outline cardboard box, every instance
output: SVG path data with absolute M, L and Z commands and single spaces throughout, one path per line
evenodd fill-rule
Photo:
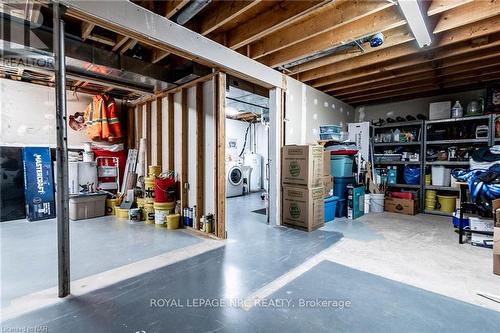
M 493 224 L 493 220 L 474 217 L 470 217 L 469 220 L 471 230 L 480 231 L 484 231 L 493 232 L 494 230 Z M 487 235 L 477 234 L 471 233 L 471 244 L 475 246 L 491 248 L 493 247 L 493 236 Z
M 500 275 L 500 228 L 495 226 L 494 231 L 494 235 L 493 256 L 493 268 L 494 274 Z
M 384 203 L 384 210 L 388 212 L 400 213 L 408 215 L 415 215 L 418 211 L 418 201 L 411 199 L 406 199 L 386 197 Z
M 324 189 L 324 197 L 329 196 L 330 191 L 333 190 L 333 177 L 330 175 L 326 176 L 324 176 L 322 177 L 322 181 Z
M 313 230 L 324 224 L 324 196 L 323 187 L 310 188 L 298 186 L 283 186 L 282 219 L 284 224 L 288 224 L 307 229 L 308 231 Z
M 56 215 L 55 207 L 54 188 L 52 174 L 52 166 L 50 150 L 48 147 L 25 147 L 23 150 L 24 174 L 25 195 L 26 213 L 28 221 L 34 221 L 54 218 Z
M 331 174 L 331 152 L 329 151 L 324 151 L 323 160 L 323 175 L 326 176 L 330 176 Z
M 300 185 L 312 188 L 322 186 L 323 166 L 323 160 L 324 156 L 323 151 L 323 147 L 319 145 L 289 145 L 283 147 L 282 156 L 283 156 L 282 165 L 282 183 L 290 185 Z
M 496 200 L 492 200 L 493 215 L 495 223 L 495 227 L 500 227 L 500 199 L 494 199 Z
M 443 119 L 450 118 L 451 116 L 451 101 L 446 101 L 444 102 L 440 102 L 430 103 L 429 106 L 429 118 L 430 120 L 439 119 Z
M 348 196 L 347 203 L 348 211 L 347 215 L 348 219 L 355 219 L 364 215 L 364 200 L 365 190 L 364 186 L 356 186 L 351 184 L 347 186 Z

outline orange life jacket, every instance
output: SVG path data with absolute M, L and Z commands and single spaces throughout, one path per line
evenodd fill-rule
M 123 134 L 117 112 L 116 105 L 114 99 L 106 95 L 94 95 L 92 102 L 87 107 L 85 111 L 85 119 L 87 135 L 91 141 L 107 141 L 113 143 L 120 142 L 123 138 Z

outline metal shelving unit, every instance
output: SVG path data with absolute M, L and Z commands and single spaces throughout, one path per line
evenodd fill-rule
M 420 141 L 416 141 L 414 142 L 400 142 L 382 143 L 374 143 L 374 147 L 386 147 L 403 146 L 416 146 L 421 145 L 421 143 Z
M 495 140 L 494 135 L 494 115 L 484 115 L 482 116 L 478 116 L 458 118 L 434 120 L 425 121 L 423 140 L 423 157 L 422 177 L 425 178 L 425 172 L 428 167 L 435 166 L 458 167 L 468 167 L 471 163 L 468 161 L 427 161 L 427 152 L 428 148 L 434 148 L 438 145 L 447 147 L 451 146 L 470 145 L 476 147 L 482 147 L 494 144 Z M 448 139 L 440 140 L 427 140 L 427 132 L 429 125 L 443 124 L 447 126 L 455 126 L 459 124 L 470 124 L 470 122 L 480 123 L 488 126 L 488 137 L 484 138 L 476 138 L 458 139 L 452 140 Z M 425 209 L 424 200 L 426 190 L 434 190 L 448 192 L 456 192 L 461 199 L 461 192 L 459 187 L 426 185 L 424 180 L 422 188 L 422 208 L 424 213 L 445 216 L 451 216 L 454 214 L 442 212 L 438 210 L 429 210 Z

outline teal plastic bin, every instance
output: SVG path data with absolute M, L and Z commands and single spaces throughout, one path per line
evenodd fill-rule
M 330 222 L 334 220 L 336 215 L 336 210 L 337 202 L 340 198 L 336 196 L 329 196 L 324 199 L 324 219 L 325 223 Z
M 331 175 L 334 177 L 348 177 L 352 176 L 353 172 L 352 173 L 353 165 L 353 157 L 350 155 L 331 155 Z

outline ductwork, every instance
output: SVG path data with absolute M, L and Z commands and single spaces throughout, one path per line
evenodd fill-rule
M 178 24 L 183 25 L 185 24 L 192 18 L 208 5 L 213 1 L 211 0 L 193 0 L 195 1 L 190 1 L 190 4 L 185 7 L 177 14 L 176 21 Z

